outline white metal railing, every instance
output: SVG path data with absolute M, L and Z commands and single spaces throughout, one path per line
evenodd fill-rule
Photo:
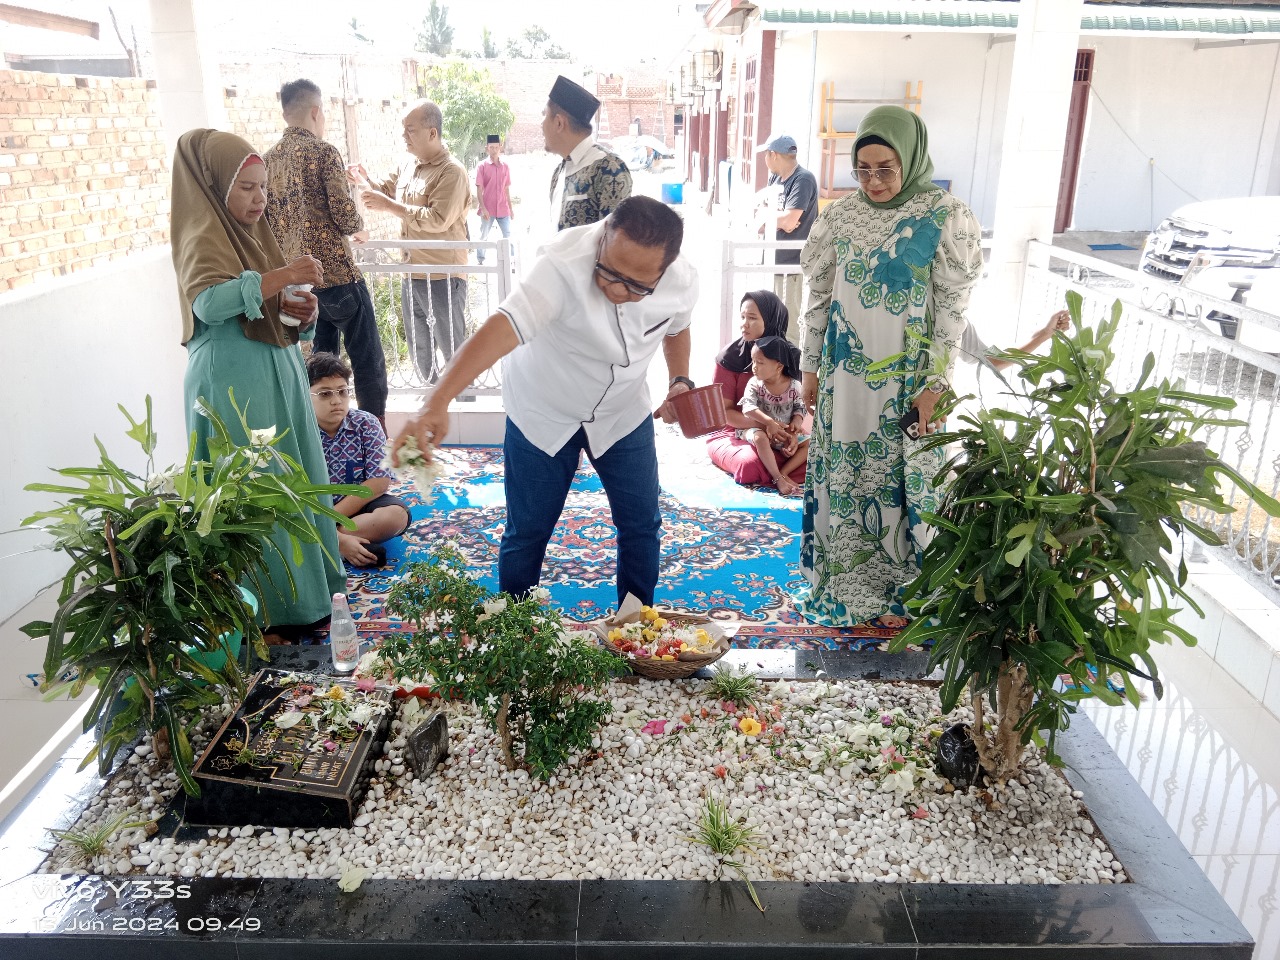
M 719 313 L 720 321 L 720 344 L 727 344 L 736 339 L 735 326 L 738 315 L 738 305 L 747 291 L 763 289 L 773 290 L 775 277 L 801 274 L 800 264 L 773 264 L 773 250 L 801 250 L 806 241 L 746 240 L 725 239 L 723 243 Z M 793 324 L 798 322 L 799 318 L 792 318 Z
M 1212 318 L 1224 314 L 1280 333 L 1280 318 L 1210 296 L 1075 252 L 1033 241 L 1029 246 L 1020 310 L 1024 330 L 1039 324 L 1055 309 L 1060 309 L 1067 289 L 1081 293 L 1085 323 L 1107 316 L 1116 298 L 1126 304 L 1125 316 L 1114 346 L 1113 378 L 1118 385 L 1136 382 L 1148 352 L 1156 358 L 1155 376 L 1181 382 L 1190 391 L 1235 398 L 1237 405 L 1231 416 L 1243 422 L 1240 426 L 1209 429 L 1200 439 L 1248 479 L 1275 497 L 1280 486 L 1280 418 L 1276 417 L 1280 393 L 1280 359 L 1224 337 Z M 1280 523 L 1264 514 L 1233 484 L 1224 484 L 1224 496 L 1237 507 L 1234 513 L 1222 516 L 1195 509 L 1192 517 L 1221 536 L 1237 562 L 1231 566 L 1273 590 L 1280 572 Z
M 512 290 L 517 260 L 513 243 L 507 237 L 492 241 L 368 241 L 357 247 L 361 269 L 373 300 L 387 366 L 389 389 L 393 392 L 418 392 L 433 383 L 460 342 L 489 317 Z M 391 258 L 392 251 L 433 250 L 462 250 L 484 254 L 486 263 L 414 264 Z M 500 393 L 500 369 L 496 366 L 482 374 L 462 396 Z M 424 281 L 417 286 L 419 309 L 426 317 L 425 323 L 405 323 L 412 312 L 410 279 Z M 462 302 L 455 299 L 459 294 L 452 283 L 431 287 L 426 282 L 431 274 L 466 281 Z M 414 331 L 426 329 L 435 341 L 417 339 Z M 459 316 L 461 324 L 452 323 Z

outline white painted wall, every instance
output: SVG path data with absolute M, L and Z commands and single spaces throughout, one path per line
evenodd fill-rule
M 804 157 L 808 137 L 808 168 L 818 174 L 821 147 L 817 135 L 820 118 L 822 81 L 834 81 L 837 98 L 902 98 L 907 81 L 924 80 L 922 117 L 928 128 L 936 178 L 952 180 L 952 192 L 971 205 L 980 219 L 988 222 L 994 211 L 995 178 L 998 174 L 1003 105 L 1007 97 L 1007 81 L 1012 44 L 998 44 L 989 49 L 987 36 L 919 32 L 905 40 L 905 34 L 827 31 L 818 34 L 816 68 L 811 61 L 812 33 L 791 30 L 781 36 L 776 56 L 773 131 L 795 135 Z M 837 105 L 834 118 L 839 129 L 852 128 L 874 104 Z M 840 141 L 836 186 L 853 187 L 849 156 L 850 142 Z M 814 113 L 805 123 L 812 82 Z
M 123 434 L 129 425 L 116 406 L 121 403 L 138 419 L 145 412 L 144 396 L 152 395 L 155 426 L 159 436 L 158 463 L 162 466 L 181 458 L 186 448 L 182 385 L 187 355 L 182 345 L 176 282 L 167 245 L 27 291 L 0 294 L 0 410 L 4 411 L 5 456 L 0 458 L 0 537 L 0 621 L 21 607 L 41 588 L 60 577 L 67 567 L 60 554 L 35 548 L 47 539 L 30 531 L 12 533 L 23 518 L 55 502 L 52 495 L 23 491 L 28 482 L 59 480 L 48 468 L 97 464 L 96 435 L 121 464 L 140 471 L 146 463 L 139 447 Z
M 1149 230 L 1176 208 L 1192 201 L 1251 195 L 1275 184 L 1275 115 L 1280 94 L 1273 91 L 1280 57 L 1280 43 L 1194 49 L 1194 40 L 1117 37 L 1082 37 L 1081 45 L 1095 49 L 1093 84 L 1072 228 L 1088 230 Z M 1258 161 L 1271 174 L 1254 178 Z
M 1072 230 L 1148 230 L 1174 209 L 1197 198 L 1206 199 L 1280 192 L 1280 44 L 1259 44 L 1195 49 L 1194 39 L 1087 35 L 1079 45 L 1095 50 L 1094 94 L 1090 99 Z M 776 55 L 773 131 L 797 137 L 803 165 L 818 173 L 821 81 L 834 80 L 838 97 L 899 97 L 907 80 L 924 79 L 924 117 L 938 179 L 951 179 L 953 192 L 970 205 L 982 224 L 990 229 L 994 219 L 1014 43 L 989 44 L 987 35 L 956 33 L 906 33 L 827 30 L 818 33 L 816 66 L 811 58 L 813 32 L 797 30 L 781 32 Z M 851 105 L 836 109 L 839 126 L 853 125 L 869 107 Z M 852 186 L 846 144 L 842 144 L 838 185 Z

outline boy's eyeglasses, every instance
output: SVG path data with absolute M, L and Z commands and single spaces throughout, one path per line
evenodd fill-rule
M 324 402 L 329 402 L 335 399 L 345 399 L 353 395 L 353 389 L 345 387 L 336 389 L 324 389 L 317 391 L 311 391 L 311 395 L 319 399 Z
M 884 167 L 875 169 L 865 168 L 859 168 L 855 170 L 856 177 L 862 183 L 868 183 L 873 178 L 881 183 L 886 183 L 892 180 L 899 173 L 899 169 L 894 167 Z
M 604 240 L 602 236 L 594 267 L 595 271 L 609 284 L 621 284 L 631 294 L 638 297 L 646 297 L 655 293 L 656 287 L 645 286 L 629 278 L 619 275 L 603 265 L 599 259 L 604 247 Z

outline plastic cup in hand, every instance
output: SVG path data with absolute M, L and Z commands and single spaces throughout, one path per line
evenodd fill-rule
M 304 284 L 292 284 L 286 285 L 283 289 L 283 296 L 285 300 L 296 303 L 303 302 L 306 298 L 301 294 L 308 293 L 312 290 L 313 285 L 309 283 Z

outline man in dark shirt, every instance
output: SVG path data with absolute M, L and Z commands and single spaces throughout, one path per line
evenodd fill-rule
M 337 148 L 323 140 L 325 120 L 320 89 L 312 81 L 301 79 L 284 84 L 279 95 L 287 127 L 280 141 L 264 154 L 268 175 L 267 219 L 288 260 L 308 253 L 321 261 L 324 281 L 314 292 L 320 304 L 314 347 L 316 352 L 338 353 L 340 336 L 352 363 L 358 406 L 383 421 L 388 390 L 386 367 L 371 296 L 354 261 L 346 238 L 363 230 L 362 220 L 351 197 L 343 162 Z
M 761 149 L 769 173 L 768 186 L 781 186 L 780 198 L 775 212 L 777 225 L 775 239 L 779 241 L 806 240 L 818 213 L 816 179 L 812 173 L 798 164 L 796 142 L 792 137 L 783 135 L 774 138 Z M 775 275 L 775 293 L 782 298 L 789 311 L 788 338 L 797 343 L 802 307 L 802 274 L 797 273 Z M 775 264 L 800 264 L 800 250 L 777 250 L 775 254 Z

